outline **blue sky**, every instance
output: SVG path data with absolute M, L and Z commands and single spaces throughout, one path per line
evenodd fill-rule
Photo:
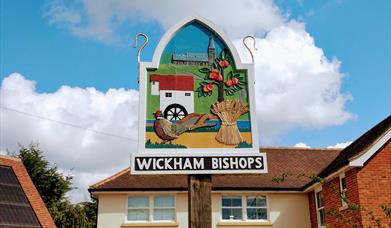
M 391 113 L 391 2 L 387 0 L 370 1 L 344 0 L 325 1 L 291 0 L 234 2 L 224 5 L 225 12 L 206 9 L 204 5 L 193 2 L 187 4 L 174 0 L 164 4 L 147 4 L 143 1 L 132 1 L 119 5 L 105 5 L 108 1 L 101 1 L 91 4 L 86 1 L 0 1 L 0 81 L 3 81 L 1 104 L 23 112 L 121 136 L 132 135 L 138 121 L 130 118 L 137 107 L 137 75 L 136 50 L 132 48 L 134 35 L 140 31 L 149 34 L 150 42 L 142 53 L 142 60 L 150 61 L 157 43 L 167 28 L 188 14 L 201 15 L 221 26 L 236 45 L 240 45 L 240 38 L 248 34 L 256 34 L 260 54 L 255 63 L 261 82 L 257 95 L 261 123 L 260 134 L 267 136 L 262 145 L 291 146 L 301 142 L 312 147 L 326 147 L 355 139 Z M 4 125 L 2 134 L 10 136 L 2 139 L 1 150 L 14 149 L 17 141 L 27 144 L 30 140 L 38 140 L 46 150 L 69 146 L 81 154 L 96 139 L 87 132 L 79 146 L 71 146 L 72 140 L 49 138 L 58 133 L 44 130 L 56 128 L 45 122 L 41 123 L 43 134 L 32 131 L 16 123 L 34 124 L 27 121 L 33 117 L 1 110 L 3 120 L 15 124 Z M 88 180 L 100 178 L 126 163 L 120 161 L 98 173 L 85 169 L 88 163 L 78 163 L 81 155 L 72 157 L 65 150 L 63 154 L 48 154 L 49 158 L 56 160 L 64 169 L 73 168 L 86 176 L 84 180 L 76 180 L 80 186 L 88 184 Z M 109 137 L 113 145 L 127 147 L 122 154 L 128 154 L 135 145 L 133 141 L 128 143 Z M 275 56 L 283 52 L 287 55 L 291 54 L 303 62 L 299 64 L 292 63 L 283 55 Z M 76 135 L 64 125 L 61 134 Z M 171 3 L 180 9 L 174 14 L 169 12 Z M 211 7 L 219 6 L 218 0 L 207 4 Z M 281 87 L 288 91 L 284 99 L 284 93 L 277 92 Z M 95 104 L 96 100 L 105 105 L 97 108 Z M 318 89 L 330 95 L 315 94 Z M 122 100 L 126 101 L 127 107 L 120 106 Z M 9 76 L 15 72 L 24 77 Z M 313 96 L 319 96 L 318 100 L 307 99 Z M 6 89 L 14 91 L 5 96 Z M 277 58 L 271 62 L 266 57 Z M 295 86 L 302 89 L 290 91 Z M 102 143 L 94 149 L 105 147 Z M 27 134 L 19 138 L 21 131 Z M 48 146 L 52 141 L 57 145 Z M 36 89 L 31 82 L 36 81 Z M 103 142 L 107 137 L 95 142 Z M 87 86 L 97 88 L 88 90 Z M 93 122 L 100 119 L 102 123 Z M 9 129 L 16 129 L 14 133 Z
M 342 62 L 341 71 L 347 75 L 343 82 L 343 90 L 348 91 L 353 94 L 353 101 L 347 103 L 347 109 L 357 115 L 357 119 L 347 122 L 343 125 L 309 132 L 301 130 L 295 130 L 286 136 L 287 140 L 311 142 L 310 144 L 324 146 L 327 138 L 338 139 L 345 141 L 353 140 L 391 113 L 391 5 L 390 1 L 305 1 L 301 4 L 295 1 L 280 1 L 279 5 L 292 15 L 292 17 L 302 19 L 306 24 L 306 29 L 315 39 L 316 45 L 323 49 L 327 57 L 336 57 Z
M 354 139 L 390 113 L 391 94 L 390 39 L 390 1 L 379 1 L 282 1 L 275 2 L 283 12 L 289 14 L 291 18 L 304 22 L 307 30 L 314 38 L 317 46 L 323 49 L 328 58 L 336 57 L 342 62 L 340 71 L 347 75 L 343 80 L 343 90 L 350 92 L 353 96 L 353 101 L 347 103 L 347 110 L 355 114 L 357 118 L 339 126 L 324 128 L 317 130 L 293 129 L 278 141 L 278 145 L 291 145 L 299 141 L 304 141 L 313 146 L 326 146 L 335 141 L 346 141 Z M 50 25 L 44 13 L 45 1 L 15 1 L 1 2 L 1 78 L 7 77 L 11 72 L 19 72 L 29 79 L 37 81 L 37 90 L 43 92 L 53 92 L 63 85 L 82 87 L 94 87 L 104 92 L 110 88 L 130 88 L 137 89 L 136 76 L 136 61 L 132 38 L 133 34 L 145 30 L 155 35 L 143 53 L 142 60 L 150 60 L 158 40 L 164 33 L 164 29 L 155 22 L 146 23 L 142 21 L 129 26 L 125 42 L 118 44 L 105 44 L 92 39 L 76 37 L 64 30 L 60 26 Z

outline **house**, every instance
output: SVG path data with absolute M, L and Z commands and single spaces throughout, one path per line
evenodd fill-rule
M 368 227 L 377 227 L 375 219 L 381 219 L 384 226 L 391 224 L 391 217 L 387 218 L 381 208 L 381 205 L 385 205 L 391 208 L 391 120 L 391 116 L 388 117 L 360 137 L 347 147 L 334 159 L 330 163 L 318 176 L 325 179 L 326 183 L 322 184 L 312 182 L 307 185 L 304 191 L 308 193 L 308 198 L 311 214 L 311 227 L 321 227 L 327 224 L 333 227 L 351 227 L 351 225 L 346 225 L 346 222 L 353 222 Z M 345 225 L 341 222 L 330 216 L 326 216 L 324 212 L 332 212 L 334 211 L 345 220 Z M 353 206 L 358 205 L 365 207 L 361 210 L 351 210 L 347 202 Z
M 0 227 L 35 227 L 52 228 L 56 227 L 48 210 L 29 176 L 29 175 L 21 160 L 13 157 L 0 155 Z
M 150 78 L 151 84 L 151 95 L 159 96 L 159 108 L 163 112 L 163 116 L 169 120 L 177 120 L 181 119 L 188 114 L 194 112 L 194 77 L 190 75 L 168 75 L 152 74 Z
M 374 226 L 375 222 L 373 218 L 380 218 L 382 224 L 389 224 L 391 220 L 385 216 L 380 207 L 381 203 L 391 207 L 391 115 L 342 150 L 336 149 L 319 149 L 271 147 L 261 147 L 260 151 L 267 153 L 269 172 L 265 174 L 212 175 L 212 227 L 234 228 L 249 227 L 290 227 L 294 228 L 323 227 L 328 224 L 334 227 L 352 227 L 347 222 L 356 222 L 361 225 Z M 98 227 L 188 227 L 188 204 L 187 193 L 188 179 L 186 175 L 131 175 L 129 167 L 91 186 L 89 190 L 93 198 L 98 199 Z M 361 205 L 365 210 L 357 211 L 350 208 L 353 203 Z M 321 182 L 301 175 L 309 176 L 314 175 L 325 179 Z M 286 173 L 284 182 L 272 181 L 277 177 L 283 177 Z M 334 216 L 326 213 L 335 209 L 339 214 Z M 373 214 L 372 219 L 368 214 Z

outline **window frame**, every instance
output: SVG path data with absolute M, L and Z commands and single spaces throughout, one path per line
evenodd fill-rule
M 189 92 L 185 92 L 185 97 L 190 97 L 191 95 L 191 93 Z
M 151 196 L 153 201 L 152 204 L 152 209 L 151 207 L 152 213 L 151 218 L 152 220 L 150 221 L 163 222 L 175 222 L 176 220 L 176 197 L 173 195 L 162 195 L 158 194 L 160 195 L 155 195 Z M 155 220 L 154 217 L 155 213 L 154 212 L 155 209 L 162 210 L 167 209 L 171 210 L 172 209 L 174 214 L 173 219 L 174 220 Z M 173 197 L 173 207 L 155 207 L 154 202 L 154 201 L 156 197 Z
M 171 92 L 165 92 L 165 97 L 168 98 L 172 98 L 173 97 L 173 93 Z
M 314 193 L 315 201 L 315 207 L 317 219 L 317 223 L 319 228 L 323 228 L 326 227 L 326 221 L 325 210 L 324 201 L 324 197 L 323 193 L 322 188 L 317 188 L 319 189 L 315 189 Z M 322 195 L 322 207 L 319 207 L 318 202 L 318 193 L 321 193 Z M 322 226 L 321 221 L 320 210 L 323 210 L 324 219 L 324 223 Z
M 220 221 L 225 222 L 231 222 L 229 221 L 236 222 L 269 222 L 270 217 L 269 212 L 269 199 L 268 194 L 258 194 L 254 193 L 256 194 L 222 194 L 220 198 Z M 240 197 L 241 199 L 242 207 L 241 205 L 242 211 L 242 218 L 240 219 L 223 219 L 223 208 L 222 201 L 223 197 Z M 248 210 L 247 203 L 247 197 L 265 197 L 266 199 L 266 206 L 264 207 L 249 207 L 252 208 L 266 208 L 266 219 L 248 219 L 247 214 L 247 208 Z
M 220 203 L 221 209 L 221 220 L 224 221 L 242 221 L 244 217 L 242 216 L 244 215 L 243 212 L 244 211 L 243 208 L 243 200 L 241 195 L 222 195 L 221 198 L 220 202 L 222 203 Z M 222 212 L 224 208 L 236 209 L 240 208 L 241 210 L 241 217 L 243 218 L 239 219 L 224 219 L 223 216 L 223 212 Z M 241 202 L 241 206 L 239 207 L 223 207 L 223 198 L 225 197 L 230 197 L 234 198 L 232 197 L 240 198 Z
M 258 195 L 246 195 L 244 198 L 246 204 L 245 217 L 245 221 L 269 221 L 269 214 L 268 203 L 268 199 L 267 195 L 262 195 L 256 194 Z M 248 219 L 248 215 L 247 210 L 249 208 L 265 208 L 266 210 L 266 219 Z M 248 207 L 247 204 L 247 198 L 250 197 L 256 197 L 254 198 L 261 197 L 265 197 L 266 202 L 266 206 L 252 207 Z
M 135 195 L 133 196 L 128 196 L 126 202 L 126 220 L 128 221 L 137 222 L 137 223 L 141 222 L 145 222 L 149 221 L 150 217 L 150 207 L 151 203 L 150 201 L 150 197 L 149 197 L 145 195 Z M 128 220 L 128 216 L 129 210 L 146 210 L 148 212 L 147 216 L 147 220 Z M 142 207 L 130 208 L 129 205 L 129 198 L 132 197 L 146 197 L 148 201 L 148 203 L 147 207 Z
M 139 194 L 130 194 L 126 196 L 125 213 L 125 223 L 173 223 L 177 222 L 177 202 L 176 195 L 174 194 L 150 194 L 146 195 L 145 193 L 141 193 Z M 168 196 L 173 197 L 174 203 L 173 210 L 174 208 L 174 216 L 173 220 L 154 220 L 154 211 L 155 207 L 154 206 L 154 201 L 155 197 L 159 197 L 160 196 Z M 129 220 L 128 217 L 128 213 L 129 209 L 128 204 L 129 197 L 148 197 L 148 219 L 146 220 Z M 155 209 L 170 209 L 172 208 L 161 208 L 159 207 Z
M 339 205 L 343 208 L 344 208 L 348 207 L 348 203 L 345 199 L 349 198 L 348 197 L 347 192 L 347 188 L 346 177 L 345 173 L 343 173 L 339 175 L 339 189 L 341 205 Z M 343 188 L 342 180 L 344 179 L 345 181 L 345 188 Z

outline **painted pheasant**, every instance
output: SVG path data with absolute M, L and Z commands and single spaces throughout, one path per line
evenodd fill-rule
M 205 123 L 206 120 L 214 119 L 218 119 L 215 115 L 207 114 L 192 113 L 179 120 L 174 123 L 169 121 L 162 116 L 162 112 L 159 110 L 154 113 L 156 119 L 154 123 L 154 130 L 158 137 L 164 141 L 171 141 L 179 137 L 182 133 L 193 130 L 197 128 L 204 127 L 211 127 L 217 124 Z

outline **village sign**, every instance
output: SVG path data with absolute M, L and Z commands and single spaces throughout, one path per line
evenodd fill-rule
M 169 29 L 158 44 L 151 62 L 139 62 L 140 87 L 139 138 L 138 153 L 131 153 L 131 174 L 194 174 L 239 173 L 267 173 L 267 162 L 265 153 L 260 153 L 259 149 L 255 102 L 254 97 L 254 64 L 242 64 L 234 46 L 224 33 L 209 21 L 199 18 L 192 18 L 183 21 Z

